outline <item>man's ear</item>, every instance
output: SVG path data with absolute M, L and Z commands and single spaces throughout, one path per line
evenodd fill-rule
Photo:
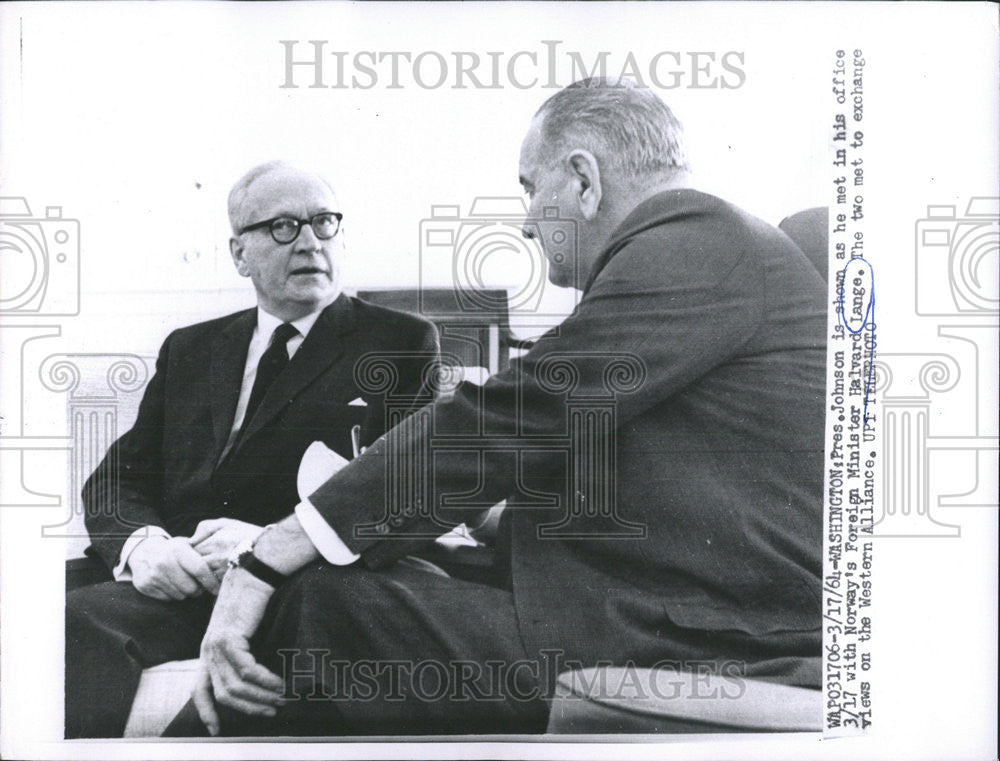
M 231 237 L 229 241 L 230 253 L 237 271 L 242 277 L 250 277 L 250 272 L 243 255 L 244 250 L 244 246 L 241 240 L 236 237 Z
M 575 180 L 578 200 L 583 217 L 588 220 L 592 220 L 596 215 L 599 208 L 602 195 L 600 172 L 597 161 L 593 154 L 583 149 L 577 149 L 569 154 L 568 161 Z

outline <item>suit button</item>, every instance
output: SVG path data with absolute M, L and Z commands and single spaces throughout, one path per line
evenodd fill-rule
M 391 526 L 398 527 L 402 526 L 404 522 L 403 518 L 396 516 L 398 517 L 393 517 L 390 521 Z

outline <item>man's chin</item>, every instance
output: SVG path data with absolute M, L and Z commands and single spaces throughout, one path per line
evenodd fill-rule
M 330 282 L 327 280 L 322 287 L 296 289 L 293 293 L 289 294 L 288 302 L 296 304 L 301 309 L 305 309 L 309 313 L 316 311 L 327 306 L 334 301 L 339 294 L 339 289 L 330 287 Z
M 337 279 L 325 272 L 309 272 L 291 275 L 287 282 L 290 293 L 305 299 L 312 299 L 321 300 L 332 294 L 336 295 L 339 290 Z

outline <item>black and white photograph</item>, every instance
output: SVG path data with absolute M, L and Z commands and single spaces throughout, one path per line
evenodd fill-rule
M 997 380 L 1000 297 L 1000 14 L 991 3 L 379 2 L 253 3 L 29 2 L 0 6 L 0 755 L 11 758 L 995 758 L 997 689 Z

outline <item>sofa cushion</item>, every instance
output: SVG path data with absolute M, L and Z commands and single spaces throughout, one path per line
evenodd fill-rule
M 601 667 L 563 673 L 558 677 L 547 731 L 551 733 L 659 733 L 820 731 L 822 715 L 821 691 L 731 676 L 629 667 Z
M 124 732 L 124 737 L 158 737 L 189 699 L 196 679 L 199 659 L 169 662 L 143 670 L 138 689 Z

